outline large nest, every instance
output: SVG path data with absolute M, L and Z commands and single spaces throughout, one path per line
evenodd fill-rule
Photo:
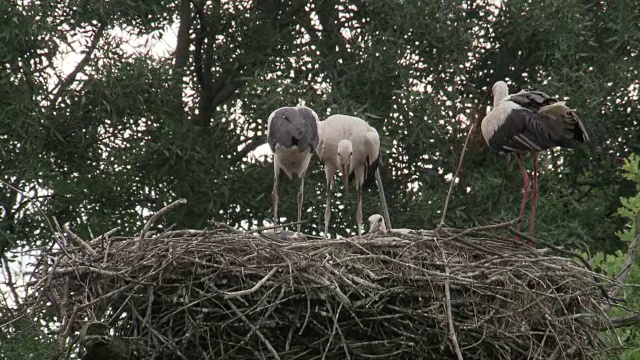
M 224 226 L 205 231 L 187 230 L 168 231 L 155 235 L 143 234 L 133 237 L 103 237 L 84 242 L 67 230 L 61 246 L 44 255 L 54 259 L 54 263 L 42 268 L 31 290 L 40 296 L 35 305 L 53 304 L 62 322 L 60 334 L 71 342 L 82 332 L 85 347 L 106 346 L 117 338 L 119 354 L 109 358 L 226 359 L 417 359 L 422 358 L 447 359 L 464 357 L 470 359 L 592 359 L 605 348 L 599 334 L 608 321 L 599 305 L 605 301 L 602 288 L 611 282 L 573 258 L 563 257 L 553 249 L 537 250 L 486 229 L 422 231 L 410 235 L 391 234 L 338 239 L 282 240 L 279 236 L 244 233 Z M 97 323 L 103 330 L 90 330 Z

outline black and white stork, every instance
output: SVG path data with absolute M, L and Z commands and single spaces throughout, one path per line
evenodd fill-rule
M 274 185 L 272 193 L 274 226 L 278 225 L 278 206 L 279 198 L 278 191 L 281 170 L 291 179 L 294 173 L 300 178 L 300 187 L 297 197 L 297 220 L 300 222 L 302 209 L 305 174 L 312 156 L 319 142 L 319 118 L 315 111 L 307 107 L 299 106 L 297 107 L 282 107 L 271 113 L 268 119 L 268 143 L 274 154 Z M 300 232 L 300 223 L 296 229 Z
M 522 158 L 523 154 L 529 153 L 533 154 L 533 188 L 531 196 L 531 208 L 529 234 L 533 237 L 535 216 L 537 204 L 537 181 L 538 153 L 545 150 L 556 147 L 573 147 L 580 142 L 585 142 L 589 139 L 583 124 L 576 114 L 575 110 L 568 107 L 564 101 L 560 101 L 540 91 L 522 91 L 516 94 L 509 95 L 507 84 L 503 81 L 498 81 L 493 86 L 493 108 L 482 121 L 481 126 L 483 136 L 490 148 L 501 154 L 515 154 L 523 180 L 523 196 L 519 215 L 515 229 L 519 231 L 529 191 L 529 177 Z

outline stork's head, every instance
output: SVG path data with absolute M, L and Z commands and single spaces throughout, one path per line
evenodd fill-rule
M 344 189 L 345 193 L 348 192 L 348 180 L 350 172 L 352 159 L 353 155 L 353 146 L 351 141 L 344 139 L 339 142 L 338 147 L 338 160 L 340 164 L 340 169 L 343 179 Z
M 386 233 L 387 229 L 383 218 L 380 214 L 374 214 L 369 217 L 368 220 L 370 224 L 370 228 L 368 232 L 369 233 L 373 233 L 377 232 Z
M 492 93 L 494 101 L 494 106 L 496 106 L 498 102 L 499 102 L 509 95 L 509 91 L 507 83 L 503 81 L 498 81 L 493 85 L 492 89 Z

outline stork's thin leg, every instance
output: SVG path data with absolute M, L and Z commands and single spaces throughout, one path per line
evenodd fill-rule
M 533 188 L 531 198 L 531 206 L 529 235 L 532 237 L 534 236 L 534 225 L 536 213 L 538 192 L 537 183 L 538 161 L 538 153 L 533 153 Z
M 280 169 L 275 167 L 274 172 L 274 185 L 272 193 L 273 219 L 273 226 L 277 226 L 278 224 L 278 208 L 279 196 L 278 194 Z
M 304 182 L 304 175 L 300 177 L 300 187 L 299 191 L 297 195 L 297 205 L 298 203 L 297 221 L 299 222 L 301 221 L 302 207 L 303 202 Z M 297 232 L 300 233 L 301 225 L 302 224 L 298 223 L 297 228 Z
M 362 236 L 362 228 L 361 223 L 362 225 L 362 185 L 359 185 L 357 191 L 357 209 L 356 214 L 357 232 L 358 236 Z
M 520 170 L 523 180 L 523 196 L 521 204 L 519 216 L 516 223 L 516 231 L 520 231 L 520 223 L 523 217 L 527 199 L 529 191 L 529 178 L 523 161 L 521 155 L 517 154 L 516 156 L 519 164 Z M 517 240 L 520 238 L 516 235 L 515 239 Z
M 332 182 L 331 180 L 327 180 L 326 193 L 326 202 L 324 218 L 325 228 L 324 226 L 325 237 L 329 238 L 329 223 L 331 216 L 331 209 L 330 205 L 331 201 L 331 192 Z

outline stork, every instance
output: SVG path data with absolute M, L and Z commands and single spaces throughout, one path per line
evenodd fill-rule
M 361 118 L 337 114 L 329 117 L 320 123 L 320 139 L 316 152 L 324 167 L 326 178 L 326 205 L 324 218 L 325 222 L 325 234 L 328 234 L 331 211 L 331 192 L 334 176 L 339 169 L 343 179 L 344 192 L 348 193 L 349 174 L 353 173 L 357 194 L 357 202 L 356 219 L 358 236 L 362 234 L 362 186 L 367 175 L 372 172 L 376 171 L 379 159 L 380 139 L 377 131 Z
M 304 185 L 304 179 L 313 151 L 317 148 L 319 137 L 318 131 L 319 119 L 315 111 L 307 107 L 299 106 L 297 107 L 282 107 L 271 113 L 268 119 L 268 143 L 274 154 L 274 185 L 272 193 L 274 227 L 278 225 L 278 207 L 279 197 L 278 193 L 281 170 L 291 179 L 295 173 L 300 180 L 300 187 L 297 196 L 297 219 L 300 223 L 302 209 Z M 297 224 L 297 229 L 299 234 L 301 224 Z
M 393 233 L 404 235 L 416 234 L 417 232 L 411 229 L 399 228 L 401 229 L 391 229 L 387 230 L 383 216 L 379 214 L 372 214 L 368 219 L 370 226 L 368 234 L 378 233 L 377 232 L 384 234 L 388 232 Z
M 523 180 L 523 196 L 516 228 L 519 231 L 529 191 L 529 177 L 522 158 L 523 154 L 529 153 L 533 154 L 533 188 L 531 196 L 531 207 L 529 233 L 533 237 L 538 192 L 537 183 L 538 153 L 545 150 L 556 147 L 573 147 L 579 142 L 585 142 L 589 139 L 583 124 L 576 114 L 575 110 L 568 107 L 564 101 L 560 101 L 540 91 L 522 91 L 516 94 L 509 95 L 507 84 L 503 81 L 498 81 L 492 86 L 493 100 L 493 109 L 486 115 L 481 124 L 482 134 L 489 147 L 501 154 L 515 154 Z

